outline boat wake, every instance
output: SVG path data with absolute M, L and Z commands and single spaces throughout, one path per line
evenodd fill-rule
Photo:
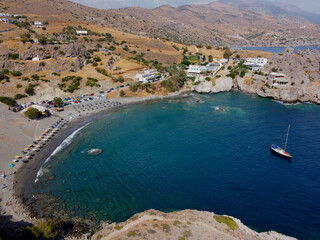
M 64 148 L 70 144 L 73 140 L 77 133 L 89 124 L 89 123 L 81 127 L 75 131 L 64 140 L 52 153 L 46 160 L 42 165 L 39 170 L 36 177 L 35 182 L 35 183 L 38 182 L 39 178 L 43 173 L 43 169 L 46 163 L 49 162 L 50 159 Z

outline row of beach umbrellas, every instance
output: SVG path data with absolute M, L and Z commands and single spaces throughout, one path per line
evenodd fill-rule
M 23 150 L 21 152 L 24 156 L 24 157 L 17 155 L 13 161 L 15 163 L 20 161 L 25 163 L 29 161 L 36 154 L 33 152 L 39 152 L 42 147 L 54 136 L 58 133 L 58 132 L 68 121 L 69 120 L 60 119 L 57 121 L 50 127 L 43 132 L 42 131 L 41 135 L 37 138 Z M 15 165 L 13 164 L 9 164 L 9 167 L 14 167 Z

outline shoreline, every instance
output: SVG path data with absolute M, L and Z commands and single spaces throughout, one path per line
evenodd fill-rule
M 114 106 L 108 109 L 104 109 L 97 112 L 92 112 L 85 116 L 81 116 L 75 120 L 67 123 L 65 127 L 54 137 L 48 143 L 40 152 L 35 154 L 34 159 L 22 167 L 19 168 L 16 172 L 14 180 L 13 193 L 18 204 L 12 204 L 13 211 L 19 215 L 24 215 L 24 218 L 32 222 L 38 218 L 38 213 L 36 209 L 37 202 L 30 194 L 29 189 L 36 179 L 39 171 L 45 162 L 50 158 L 52 154 L 62 143 L 66 139 L 73 133 L 88 124 L 106 115 L 122 109 L 131 105 L 173 99 L 178 99 L 190 97 L 190 91 L 184 91 L 186 90 L 164 96 L 162 95 L 140 98 L 131 98 L 109 99 L 112 100 L 121 102 L 121 105 Z M 18 216 L 13 216 L 14 218 Z

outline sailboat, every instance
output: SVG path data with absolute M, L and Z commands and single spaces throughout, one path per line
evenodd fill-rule
M 275 144 L 272 144 L 271 149 L 274 152 L 284 157 L 289 158 L 291 159 L 292 157 L 287 151 L 286 153 L 286 148 L 289 134 L 290 128 L 290 124 L 289 124 L 287 132 L 285 144 L 284 149 L 283 149 Z

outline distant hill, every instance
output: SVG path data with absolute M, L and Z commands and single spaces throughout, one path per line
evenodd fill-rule
M 74 25 L 80 23 L 88 22 L 120 30 L 125 32 L 143 36 L 168 38 L 177 42 L 192 44 L 217 45 L 221 46 L 226 45 L 240 46 L 247 45 L 272 46 L 305 45 L 320 45 L 320 26 L 316 24 L 320 22 L 319 15 L 307 13 L 293 5 L 287 4 L 256 2 L 256 0 L 225 0 L 208 4 L 186 5 L 175 8 L 169 5 L 165 5 L 152 9 L 134 7 L 118 9 L 97 9 L 89 7 L 66 0 L 37 0 L 19 1 L 19 5 L 16 0 L 5 0 L 0 2 L 0 7 L 10 13 L 29 14 L 33 20 L 39 19 L 54 20 Z
M 169 5 L 160 6 L 154 9 L 145 9 L 136 7 L 113 10 L 115 21 L 110 19 L 113 25 L 130 32 L 152 35 L 166 36 L 177 41 L 192 43 L 198 43 L 220 45 L 266 45 L 270 46 L 291 45 L 300 45 L 319 44 L 320 30 L 319 26 L 300 16 L 296 17 L 293 13 L 288 18 L 289 14 L 282 14 L 284 7 L 280 8 L 273 4 L 268 11 L 262 6 L 259 11 L 255 10 L 254 6 L 250 8 L 239 3 L 234 5 L 231 0 L 226 2 L 216 2 L 208 4 L 186 5 L 175 8 Z M 128 21 L 117 17 L 122 15 L 131 20 Z M 273 11 L 273 16 L 268 13 Z M 274 13 L 279 12 L 277 17 Z M 259 5 L 256 4 L 257 9 Z M 135 24 L 128 24 L 130 22 Z
M 286 18 L 288 19 L 295 20 L 312 23 L 320 25 L 320 14 L 311 13 L 300 8 L 292 4 L 288 3 L 271 2 L 259 0 L 218 0 L 222 3 L 243 10 L 255 12 L 260 14 Z

